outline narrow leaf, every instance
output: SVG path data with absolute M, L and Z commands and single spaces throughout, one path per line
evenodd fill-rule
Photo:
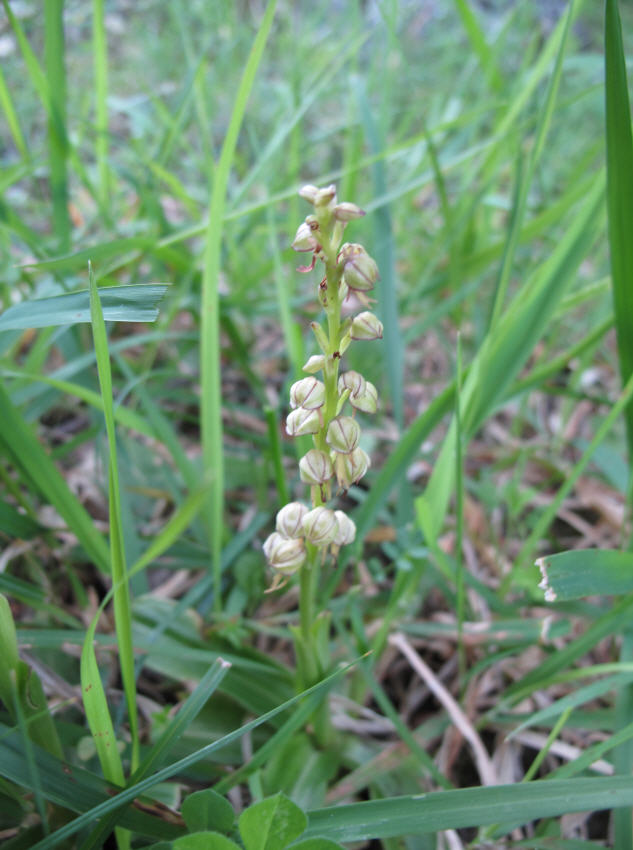
M 73 293 L 26 301 L 15 305 L 6 310 L 0 317 L 0 331 L 7 330 L 47 327 L 90 322 L 90 294 L 88 289 Z M 137 284 L 123 286 L 100 288 L 99 294 L 105 321 L 140 322 L 154 322 L 159 313 L 157 305 L 167 290 L 167 284 Z
M 626 383 L 633 372 L 633 240 L 630 235 L 633 222 L 633 143 L 626 68 L 617 0 L 607 0 L 605 8 L 605 68 L 608 228 L 610 249 L 614 308 L 621 376 L 622 384 Z M 629 403 L 625 412 L 629 455 L 633 460 L 633 403 Z
M 568 551 L 540 558 L 537 562 L 542 574 L 542 581 L 539 586 L 545 591 L 546 601 L 566 601 L 592 595 L 615 595 L 628 593 L 633 590 L 633 552 L 597 549 Z

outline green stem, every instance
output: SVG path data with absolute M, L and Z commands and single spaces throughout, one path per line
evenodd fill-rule
M 313 576 L 316 567 L 315 560 L 311 552 L 309 556 L 300 571 L 300 596 L 299 600 L 300 622 L 301 634 L 307 646 L 312 644 L 312 626 L 314 619 Z

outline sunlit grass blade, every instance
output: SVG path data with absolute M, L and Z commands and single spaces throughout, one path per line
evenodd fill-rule
M 454 0 L 463 25 L 472 46 L 474 53 L 476 54 L 488 83 L 494 91 L 499 91 L 503 85 L 503 80 L 493 52 L 487 44 L 485 34 L 473 11 L 469 0 Z
M 112 380 L 106 328 L 95 278 L 90 267 L 89 271 L 91 316 L 95 351 L 104 410 L 109 453 L 108 464 L 108 493 L 110 536 L 110 563 L 114 592 L 114 608 L 119 660 L 127 704 L 132 746 L 132 772 L 137 768 L 139 757 L 138 721 L 132 633 L 131 603 L 127 579 L 120 497 L 115 424 L 113 409 Z
M 143 555 L 131 568 L 124 579 L 113 585 L 102 601 L 87 631 L 81 654 L 81 673 L 82 693 L 86 715 L 93 737 L 105 778 L 121 786 L 125 783 L 122 764 L 116 744 L 115 734 L 104 689 L 102 684 L 94 647 L 95 633 L 101 615 L 113 596 L 115 597 L 120 587 L 125 586 L 132 576 L 144 569 L 168 549 L 192 522 L 204 501 L 207 493 L 203 490 L 193 493 L 176 512 Z M 206 701 L 222 679 L 230 665 L 226 662 L 218 661 L 212 665 L 186 703 L 138 768 L 136 772 L 136 780 L 142 777 L 162 759 L 195 716 L 201 706 L 201 700 Z M 114 819 L 110 825 L 115 826 Z
M 17 111 L 15 107 L 2 70 L 0 67 L 0 106 L 2 109 L 14 143 L 19 153 L 25 160 L 29 158 L 29 153 L 25 139 L 21 129 Z
M 534 142 L 525 167 L 518 170 L 518 183 L 507 240 L 497 282 L 490 323 L 491 327 L 495 325 L 502 312 L 521 230 L 522 230 L 527 204 L 528 194 L 533 181 L 536 166 L 542 153 L 552 119 L 562 74 L 563 61 L 569 30 L 575 11 L 575 2 L 572 0 L 569 5 L 556 56 L 554 67 L 543 103 L 540 109 Z
M 105 779 L 123 788 L 125 780 L 121 758 L 104 688 L 94 648 L 95 631 L 100 617 L 96 616 L 87 630 L 81 656 L 80 674 L 82 699 L 86 717 Z
M 221 610 L 221 555 L 224 524 L 224 470 L 220 354 L 219 277 L 224 213 L 228 183 L 238 137 L 250 93 L 273 20 L 276 0 L 270 0 L 244 69 L 218 163 L 214 173 L 204 251 L 201 304 L 200 372 L 201 380 L 201 440 L 205 473 L 212 482 L 209 504 L 209 532 L 211 548 L 211 564 L 214 577 L 214 606 L 216 611 Z
M 107 97 L 108 93 L 108 74 L 107 35 L 105 25 L 104 0 L 93 0 L 93 56 L 95 107 L 95 154 L 99 179 L 99 195 L 102 208 L 107 211 L 110 194 L 110 175 L 108 159 L 109 138 Z
M 2 0 L 3 6 L 13 32 L 16 37 L 32 84 L 40 100 L 45 107 L 49 104 L 49 96 L 47 79 L 39 63 L 36 55 L 30 45 L 27 39 L 23 29 L 18 19 L 13 12 L 8 0 Z
M 49 120 L 48 131 L 50 178 L 53 211 L 53 227 L 58 240 L 59 247 L 62 252 L 69 250 L 71 234 L 71 225 L 68 206 L 67 163 L 66 93 L 65 48 L 63 12 L 64 0 L 48 0 L 45 4 L 45 63 L 49 104 L 48 115 Z
M 605 70 L 608 226 L 615 319 L 622 384 L 626 383 L 633 372 L 633 240 L 630 235 L 633 224 L 633 142 L 626 67 L 617 0 L 607 0 L 605 7 Z M 633 404 L 629 404 L 625 412 L 630 464 L 633 463 Z

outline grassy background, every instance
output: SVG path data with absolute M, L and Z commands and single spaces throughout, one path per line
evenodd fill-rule
M 354 843 L 373 837 L 387 847 L 483 846 L 485 838 L 536 847 L 589 846 L 561 841 L 606 841 L 612 829 L 607 815 L 560 818 L 573 808 L 574 776 L 613 772 L 630 776 L 629 717 L 616 704 L 630 685 L 630 660 L 619 639 L 630 616 L 631 601 L 597 597 L 545 605 L 534 558 L 565 548 L 623 548 L 628 540 L 629 463 L 620 388 L 608 249 L 605 195 L 604 28 L 600 4 L 423 2 L 299 4 L 244 2 L 46 3 L 46 16 L 27 4 L 8 3 L 1 20 L 0 119 L 0 302 L 4 312 L 22 302 L 87 288 L 89 259 L 99 286 L 169 283 L 155 323 L 112 323 L 98 343 L 86 323 L 37 328 L 0 323 L 1 590 L 9 599 L 25 661 L 39 674 L 66 760 L 90 772 L 91 796 L 75 806 L 57 767 L 28 735 L 6 679 L 4 733 L 17 754 L 0 787 L 0 828 L 24 847 L 101 800 L 100 765 L 79 700 L 80 653 L 106 591 L 131 566 L 129 639 L 117 637 L 126 684 L 118 679 L 113 615 L 107 607 L 95 637 L 104 695 L 127 773 L 145 764 L 172 722 L 170 714 L 221 655 L 232 668 L 196 691 L 200 703 L 185 729 L 171 739 L 171 759 L 200 754 L 151 794 L 176 808 L 188 790 L 213 784 L 239 808 L 281 789 L 306 809 L 487 783 L 469 727 L 483 743 L 496 783 L 559 776 L 558 805 L 545 811 L 517 786 L 516 823 L 501 809 L 486 821 L 487 797 L 473 799 L 470 821 L 439 814 L 423 829 L 411 813 L 393 810 L 394 837 L 344 825 L 330 837 Z M 348 361 L 380 389 L 381 413 L 363 432 L 373 471 L 346 499 L 363 538 L 322 590 L 321 604 L 333 611 L 332 654 L 339 663 L 374 653 L 330 686 L 331 712 L 339 737 L 331 750 L 321 751 L 302 728 L 309 713 L 282 712 L 204 759 L 200 748 L 294 697 L 287 625 L 296 619 L 296 590 L 263 595 L 269 583 L 260 546 L 287 494 L 300 496 L 295 447 L 281 432 L 289 385 L 314 347 L 308 325 L 317 315 L 314 279 L 298 275 L 289 242 L 309 208 L 296 194 L 302 183 L 330 183 L 369 214 L 348 227 L 349 240 L 363 242 L 381 267 L 376 309 L 385 325 L 384 341 L 351 350 Z M 132 700 L 130 678 L 136 678 L 140 727 L 127 722 L 121 690 Z M 462 708 L 460 723 L 429 683 L 439 677 Z M 404 654 L 396 633 L 414 647 L 431 672 L 426 675 Z M 157 833 L 127 814 L 138 847 Z M 622 3 L 624 54 L 630 54 L 632 10 Z M 456 386 L 458 334 L 464 373 Z M 109 352 L 112 391 L 102 383 Z

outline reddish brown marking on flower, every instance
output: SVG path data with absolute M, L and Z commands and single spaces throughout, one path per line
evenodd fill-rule
M 340 359 L 341 357 L 341 355 L 339 351 L 338 350 L 334 352 L 333 351 L 332 358 L 335 359 Z

